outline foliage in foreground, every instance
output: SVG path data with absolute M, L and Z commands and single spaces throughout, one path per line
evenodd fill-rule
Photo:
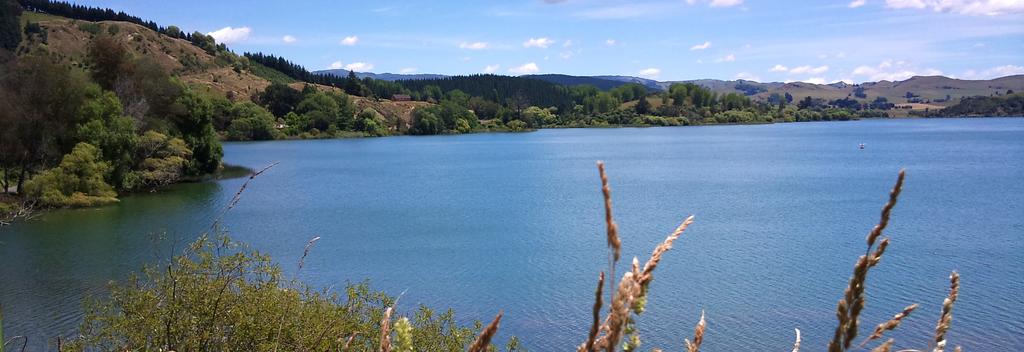
M 285 276 L 282 269 L 267 256 L 230 240 L 226 237 L 210 238 L 204 236 L 192 244 L 185 254 L 174 258 L 168 265 L 146 268 L 141 274 L 113 286 L 109 299 L 88 302 L 80 337 L 69 346 L 70 351 L 98 350 L 253 351 L 296 351 L 379 350 L 383 342 L 380 338 L 385 311 L 389 314 L 397 300 L 382 293 L 373 291 L 364 283 L 347 285 L 342 293 L 315 289 Z M 426 307 L 420 307 L 412 317 L 399 319 L 395 326 L 400 346 L 415 340 L 417 351 L 462 351 L 475 337 L 480 324 L 470 327 L 458 325 L 451 310 L 439 314 Z
M 141 277 L 132 277 L 125 283 L 113 286 L 110 299 L 90 303 L 79 337 L 71 346 L 71 350 L 275 350 L 446 351 L 482 351 L 494 349 L 490 341 L 498 329 L 502 316 L 501 312 L 485 328 L 478 322 L 471 328 L 457 325 L 451 311 L 436 317 L 428 308 L 421 307 L 414 317 L 392 318 L 397 300 L 380 293 L 370 291 L 365 284 L 347 286 L 344 298 L 327 290 L 315 290 L 293 279 L 285 279 L 280 268 L 267 257 L 222 237 L 214 240 L 204 236 L 166 266 L 146 268 Z M 642 343 L 636 322 L 645 310 L 647 293 L 660 260 L 693 221 L 692 216 L 685 220 L 656 248 L 643 266 L 634 258 L 630 269 L 617 284 L 609 282 L 610 308 L 604 311 L 605 272 L 599 273 L 591 323 L 585 341 L 575 349 L 580 352 L 637 350 Z M 865 254 L 858 259 L 848 285 L 836 308 L 837 326 L 828 347 L 829 352 L 868 350 L 864 346 L 873 345 L 871 352 L 889 352 L 893 347 L 893 338 L 880 342 L 887 332 L 894 330 L 917 308 L 916 304 L 909 306 L 890 319 L 877 325 L 868 337 L 861 337 L 860 316 L 866 305 L 866 283 L 869 270 L 878 264 L 890 242 L 883 234 L 902 188 L 905 173 L 901 171 L 877 224 L 868 234 Z M 611 191 L 603 164 L 599 163 L 604 201 L 610 276 L 614 277 L 615 264 L 619 261 L 622 245 L 612 213 Z M 945 336 L 952 322 L 952 308 L 959 294 L 959 274 L 951 274 L 950 292 L 943 305 L 930 350 L 934 352 L 944 352 L 948 343 Z M 708 328 L 703 313 L 691 339 L 684 339 L 686 352 L 699 352 Z M 511 338 L 506 350 L 519 350 L 517 339 Z M 801 336 L 798 328 L 793 351 L 800 351 Z M 306 254 L 315 242 L 315 237 L 306 247 Z

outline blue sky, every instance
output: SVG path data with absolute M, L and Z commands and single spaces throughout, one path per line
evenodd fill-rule
M 453 1 L 340 1 L 318 0 L 272 1 L 219 1 L 181 0 L 167 1 L 91 0 L 78 3 L 118 9 L 163 25 L 177 25 L 184 30 L 211 33 L 236 52 L 257 51 L 281 55 L 310 69 L 345 68 L 371 72 L 465 74 L 489 72 L 498 74 L 559 73 L 578 75 L 631 75 L 663 80 L 711 78 L 767 81 L 850 82 L 905 79 L 915 75 L 941 74 L 968 80 L 1024 73 L 1024 0 L 851 0 L 829 1 L 694 0 L 521 0 L 461 2 Z

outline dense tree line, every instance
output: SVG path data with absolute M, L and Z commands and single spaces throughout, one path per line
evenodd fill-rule
M 926 112 L 926 116 L 943 116 L 947 117 L 962 116 L 1024 116 L 1024 94 L 1018 93 L 1001 96 L 985 96 L 967 97 L 963 98 L 956 104 L 943 109 L 939 111 L 930 111 Z
M 567 87 L 531 78 L 503 76 L 488 74 L 481 75 L 455 76 L 437 79 L 399 81 L 408 91 L 419 92 L 421 100 L 440 100 L 441 94 L 455 90 L 459 90 L 469 95 L 478 97 L 507 106 L 515 110 L 520 111 L 531 105 L 550 107 L 555 107 L 561 110 L 570 110 L 573 106 L 573 100 Z

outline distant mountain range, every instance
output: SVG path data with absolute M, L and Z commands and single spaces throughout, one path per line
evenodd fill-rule
M 578 76 L 559 74 L 538 74 L 521 76 L 527 78 L 536 79 L 567 86 L 584 85 L 592 85 L 602 90 L 606 90 L 630 83 L 640 84 L 654 91 L 666 91 L 672 83 L 693 83 L 709 89 L 719 94 L 737 93 L 746 95 L 756 99 L 766 99 L 773 94 L 789 94 L 797 100 L 807 96 L 831 100 L 848 97 L 856 99 L 867 100 L 883 97 L 894 103 L 914 103 L 931 104 L 937 107 L 948 105 L 961 97 L 972 96 L 986 96 L 1004 94 L 1008 91 L 1020 92 L 1024 91 L 1024 75 L 1009 76 L 988 80 L 963 80 L 940 76 L 915 76 L 903 81 L 883 81 L 852 84 L 841 82 L 826 84 L 817 84 L 801 82 L 760 82 L 745 80 L 728 80 L 706 79 L 679 81 L 662 81 L 630 76 Z M 448 77 L 447 75 L 431 74 L 403 74 L 358 72 L 356 76 L 391 81 L 432 79 Z M 322 70 L 314 73 L 341 75 L 348 75 L 348 70 Z

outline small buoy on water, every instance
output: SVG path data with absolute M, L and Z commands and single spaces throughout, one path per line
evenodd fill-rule
M 865 145 L 864 143 L 860 143 L 859 145 L 859 149 L 865 149 Z

